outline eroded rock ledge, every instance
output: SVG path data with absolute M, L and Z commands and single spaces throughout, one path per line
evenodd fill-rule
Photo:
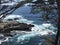
M 27 31 L 31 31 L 31 27 L 33 27 L 35 26 L 31 24 L 21 23 L 20 23 L 16 21 L 11 21 L 7 22 L 4 22 L 0 23 L 0 32 L 9 32 L 13 30 L 20 30 Z

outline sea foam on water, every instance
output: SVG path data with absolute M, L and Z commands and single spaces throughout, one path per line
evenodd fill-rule
M 7 41 L 8 43 L 11 42 L 15 43 L 20 44 L 28 43 L 30 39 L 34 38 L 36 36 L 41 35 L 39 36 L 48 35 L 56 34 L 56 33 L 48 29 L 48 27 L 49 27 L 53 26 L 49 23 L 50 24 L 46 23 L 44 23 L 40 25 L 34 24 L 35 26 L 31 28 L 31 29 L 30 33 L 24 34 L 22 35 L 18 34 L 17 36 L 17 34 Z M 18 18 L 20 19 L 16 21 L 20 22 L 25 23 L 23 22 L 29 23 L 30 20 L 28 20 L 19 15 L 10 15 L 5 18 L 3 19 L 6 21 L 9 19 L 13 19 L 14 21 L 14 18 Z M 33 25 L 33 22 L 32 23 Z M 9 43 L 9 45 L 10 45 L 10 44 Z M 14 44 L 13 43 L 13 45 L 14 45 Z

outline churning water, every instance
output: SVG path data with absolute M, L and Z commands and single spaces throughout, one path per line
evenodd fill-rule
M 28 3 L 23 6 L 14 11 L 11 15 L 6 16 L 3 21 L 8 21 L 6 20 L 10 19 L 14 20 L 14 18 L 18 18 L 18 20 L 15 20 L 21 23 L 34 24 L 36 26 L 31 28 L 31 32 L 30 32 L 26 34 L 20 35 L 22 34 L 17 34 L 13 36 L 13 37 L 8 39 L 7 41 L 2 44 L 5 45 L 43 45 L 45 40 L 46 39 L 42 38 L 42 36 L 49 35 L 57 34 L 53 31 L 58 29 L 52 25 L 54 24 L 49 23 L 45 23 L 43 19 L 41 18 L 40 18 L 42 14 L 42 12 L 34 14 L 31 13 L 31 8 L 32 7 L 28 6 Z

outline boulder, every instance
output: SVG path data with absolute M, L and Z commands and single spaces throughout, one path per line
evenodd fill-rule
M 31 24 L 21 23 L 14 21 L 11 21 L 7 22 L 5 24 L 5 22 L 1 24 L 0 22 L 1 27 L 0 28 L 1 32 L 9 32 L 13 30 L 20 30 L 27 31 L 31 31 L 31 27 L 33 27 L 35 26 Z M 3 24 L 3 25 L 2 26 L 2 24 Z
M 3 30 L 5 25 L 8 23 L 0 23 L 0 30 Z

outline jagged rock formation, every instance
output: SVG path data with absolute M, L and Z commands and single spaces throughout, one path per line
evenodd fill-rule
M 24 23 L 20 23 L 15 21 L 8 21 L 10 22 L 6 22 L 0 23 L 0 32 L 9 32 L 13 30 L 20 30 L 27 31 L 31 31 L 31 27 L 34 27 L 34 25 Z

